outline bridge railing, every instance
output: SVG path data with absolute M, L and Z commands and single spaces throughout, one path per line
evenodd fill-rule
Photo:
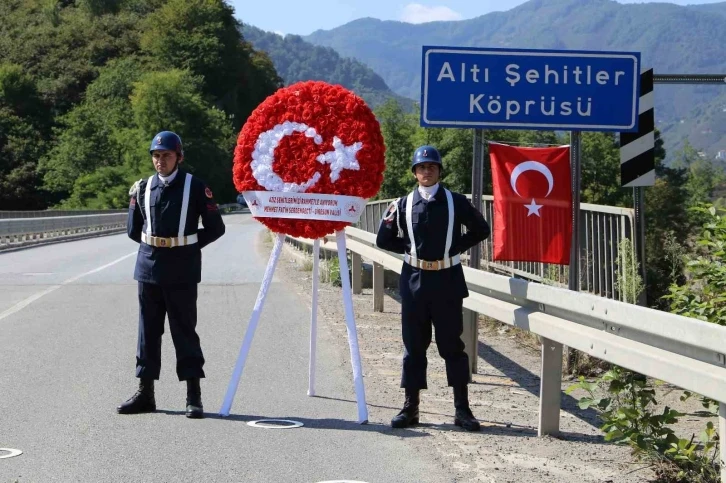
M 101 234 L 120 231 L 126 227 L 128 212 L 125 210 L 121 212 L 110 212 L 106 211 L 98 214 L 81 214 L 70 216 L 53 216 L 14 218 L 0 218 L 0 249 L 30 245 L 51 240 L 71 239 L 80 235 L 88 235 L 92 233 Z
M 0 250 L 4 249 L 30 245 L 47 242 L 53 240 L 69 240 L 83 236 L 98 234 L 116 233 L 125 229 L 128 215 L 128 209 L 122 210 L 75 210 L 39 211 L 0 211 Z M 224 213 L 231 213 L 244 211 L 244 207 L 237 203 L 218 205 L 219 210 Z
M 721 441 L 726 435 L 726 327 L 591 294 L 475 269 L 463 266 L 470 297 L 464 299 L 464 308 L 538 335 L 542 341 L 540 377 L 539 435 L 558 433 L 561 403 L 562 350 L 565 345 L 600 359 L 719 401 L 719 428 Z M 354 293 L 361 293 L 362 257 L 373 262 L 373 311 L 384 310 L 384 270 L 390 270 L 400 275 L 404 257 L 376 248 L 375 233 L 349 226 L 346 230 L 347 246 L 351 253 L 352 286 Z M 477 355 L 478 337 L 467 337 L 465 328 L 464 340 L 467 354 Z M 726 482 L 726 445 L 720 445 L 722 481 Z M 327 239 L 320 248 L 335 251 L 337 246 L 335 240 Z M 311 245 L 312 240 L 287 237 L 297 244 Z M 476 372 L 475 361 L 471 371 Z
M 127 213 L 127 209 L 118 210 L 101 209 L 97 210 L 49 210 L 27 211 L 8 211 L 0 210 L 0 219 L 17 218 L 44 218 L 70 216 L 76 216 L 100 214 Z
M 624 239 L 632 240 L 634 229 L 634 209 L 582 203 L 581 207 L 580 224 L 580 290 L 598 295 L 623 301 L 625 294 L 618 290 L 618 280 L 625 281 L 630 275 L 625 269 L 625 264 L 621 263 L 624 254 L 620 253 L 620 242 Z M 482 257 L 481 264 L 482 269 L 494 272 L 563 287 L 567 287 L 569 275 L 567 265 L 548 264 L 535 262 L 519 262 L 495 261 L 493 255 L 493 235 L 482 243 L 481 250 Z M 355 226 L 370 233 L 377 233 L 380 221 L 392 199 L 368 202 L 359 222 Z M 490 226 L 494 227 L 494 210 L 493 197 L 489 195 L 483 197 L 481 211 Z M 468 257 L 469 251 L 463 257 Z

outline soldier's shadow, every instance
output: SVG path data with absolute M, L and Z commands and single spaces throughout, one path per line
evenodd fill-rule
M 425 432 L 408 429 L 394 429 L 387 425 L 375 422 L 369 422 L 362 424 L 355 421 L 332 418 L 303 418 L 292 415 L 266 415 L 232 414 L 228 416 L 222 416 L 217 413 L 204 412 L 205 419 L 212 419 L 230 421 L 238 423 L 248 423 L 253 421 L 268 420 L 279 420 L 299 422 L 304 425 L 298 429 L 319 429 L 352 431 L 375 432 L 386 435 L 404 438 L 410 438 L 427 437 L 431 435 Z M 186 415 L 184 411 L 157 409 L 156 413 L 181 416 Z M 280 422 L 280 427 L 288 423 Z M 250 429 L 256 429 L 251 426 Z M 426 426 L 418 426 L 421 428 Z

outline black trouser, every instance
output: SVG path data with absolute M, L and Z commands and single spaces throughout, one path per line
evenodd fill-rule
M 204 361 L 199 338 L 195 330 L 197 321 L 197 283 L 166 285 L 138 282 L 138 288 L 139 308 L 140 306 L 136 373 L 136 377 L 159 379 L 161 363 L 161 345 L 166 315 L 168 315 L 171 334 L 176 353 L 176 372 L 180 381 L 195 378 L 204 378 L 203 366 Z
M 468 356 L 464 351 L 465 345 L 461 338 L 463 328 L 462 299 L 458 298 L 450 301 L 444 301 L 434 297 L 413 299 L 410 295 L 402 298 L 402 336 L 405 350 L 403 360 L 401 387 L 415 390 L 427 388 L 426 370 L 427 366 L 426 352 L 432 340 L 432 322 L 435 329 L 435 338 L 440 356 L 445 360 L 448 386 L 459 386 L 468 384 L 469 380 Z

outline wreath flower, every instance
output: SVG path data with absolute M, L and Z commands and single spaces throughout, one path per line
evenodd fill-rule
M 370 198 L 377 194 L 383 181 L 385 146 L 379 124 L 371 110 L 361 98 L 343 87 L 319 81 L 304 81 L 280 89 L 264 101 L 253 111 L 239 134 L 234 156 L 233 177 L 237 191 L 263 191 L 334 194 Z M 335 221 L 255 217 L 274 232 L 297 237 L 319 238 L 343 229 L 351 223 Z

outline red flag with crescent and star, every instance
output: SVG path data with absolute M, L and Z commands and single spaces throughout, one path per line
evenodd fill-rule
M 566 146 L 541 148 L 517 147 L 496 143 L 489 143 L 493 183 L 494 212 L 493 260 L 527 261 L 569 265 L 572 228 L 572 201 L 570 169 L 570 147 Z

